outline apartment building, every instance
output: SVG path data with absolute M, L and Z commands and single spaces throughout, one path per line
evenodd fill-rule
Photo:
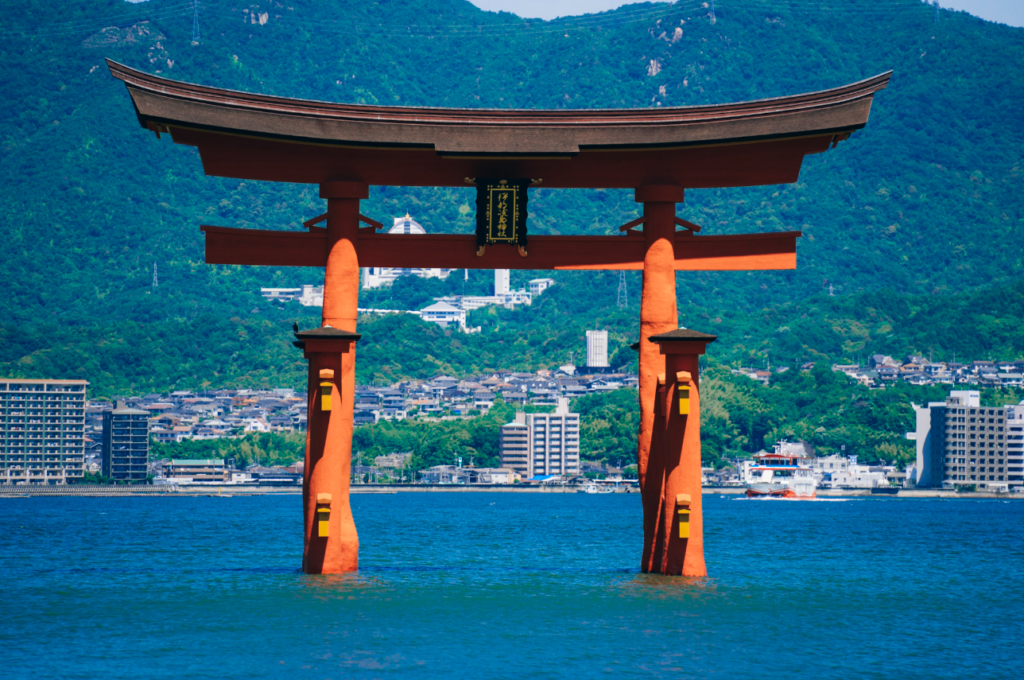
M 102 475 L 120 481 L 145 481 L 148 473 L 149 425 L 150 412 L 125 406 L 123 401 L 119 401 L 113 410 L 103 412 Z
M 944 402 L 932 402 L 924 406 L 914 406 L 917 418 L 915 433 L 910 433 L 917 444 L 917 485 L 924 487 L 975 485 L 990 487 L 1020 486 L 1024 480 L 1022 465 L 1024 434 L 1024 405 L 996 407 L 981 407 L 979 391 L 952 391 Z
M 80 480 L 84 471 L 84 413 L 87 382 L 83 380 L 29 380 L 0 378 L 0 484 L 63 484 Z
M 568 399 L 559 398 L 554 413 L 516 413 L 516 420 L 503 426 L 501 430 L 499 445 L 502 467 L 514 470 L 524 478 L 553 475 L 574 476 L 579 474 L 579 430 L 580 418 L 579 414 L 569 412 Z
M 608 356 L 608 330 L 587 330 L 585 334 L 587 351 L 586 358 L 586 364 L 587 368 L 605 369 L 609 367 Z

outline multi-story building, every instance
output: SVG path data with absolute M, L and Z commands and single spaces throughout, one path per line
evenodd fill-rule
M 84 413 L 87 382 L 83 380 L 29 380 L 0 378 L 0 483 L 11 484 L 29 483 L 50 484 L 61 484 L 81 480 L 84 470 Z
M 149 425 L 150 412 L 127 407 L 120 400 L 113 409 L 103 413 L 103 431 L 102 472 L 103 476 L 119 481 L 145 481 L 148 473 Z
M 323 286 L 316 286 L 308 284 L 303 285 L 299 288 L 261 288 L 261 294 L 267 301 L 287 302 L 296 301 L 305 306 L 323 306 Z
M 529 291 L 532 296 L 538 296 L 555 283 L 554 279 L 548 278 L 531 279 L 528 283 Z
M 530 445 L 530 429 L 527 424 L 526 419 L 528 414 L 518 412 L 514 421 L 502 426 L 499 437 L 499 450 L 501 467 L 512 469 L 523 477 L 529 477 L 530 461 L 529 455 Z
M 1023 482 L 1021 471 L 1021 434 L 1024 430 L 1024 406 L 981 407 L 979 391 L 952 391 L 945 402 L 932 402 L 923 407 L 915 406 L 917 430 L 912 434 L 917 444 L 916 485 L 924 487 L 979 485 L 990 487 L 1019 486 Z M 1011 473 L 1010 453 L 1012 449 L 1015 470 Z
M 579 414 L 569 412 L 568 399 L 559 397 L 555 413 L 517 413 L 515 421 L 502 426 L 499 443 L 502 467 L 514 470 L 525 478 L 550 475 L 573 476 L 579 474 Z
M 421 318 L 425 321 L 435 323 L 439 325 L 443 328 L 450 326 L 456 326 L 465 331 L 466 329 L 466 311 L 445 302 L 437 302 L 419 311 Z
M 223 459 L 172 459 L 164 474 L 170 480 L 180 482 L 203 483 L 222 483 L 230 481 L 231 477 Z
M 605 330 L 588 330 L 586 333 L 586 340 L 587 352 L 586 367 L 591 368 L 603 369 L 609 367 L 608 356 L 608 332 Z
M 1024 486 L 1024 402 L 1015 406 L 1007 407 L 1006 436 L 1006 445 L 1007 481 L 1010 486 Z

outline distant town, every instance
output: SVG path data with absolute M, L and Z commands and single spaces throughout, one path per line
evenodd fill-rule
M 109 482 L 129 483 L 294 486 L 301 483 L 303 467 L 301 460 L 286 467 L 264 467 L 257 461 L 241 470 L 229 459 L 151 459 L 150 445 L 244 437 L 251 434 L 305 432 L 307 423 L 307 394 L 292 389 L 187 391 L 129 397 L 112 402 L 86 400 L 86 380 L 0 380 L 0 484 L 68 484 L 94 475 Z M 395 451 L 364 462 L 360 452 L 353 452 L 352 483 L 495 484 L 604 484 L 621 491 L 636 484 L 626 470 L 580 459 L 580 416 L 568 408 L 573 398 L 638 386 L 638 376 L 609 366 L 607 330 L 587 330 L 585 366 L 566 365 L 533 373 L 499 370 L 461 379 L 441 374 L 429 380 L 357 386 L 354 399 L 354 425 L 359 427 L 384 421 L 464 419 L 486 414 L 498 400 L 516 408 L 514 419 L 499 428 L 500 468 L 480 468 L 461 460 L 420 470 L 409 469 L 412 452 Z M 724 469 L 704 468 L 702 481 L 709 486 L 740 486 L 751 483 L 760 458 L 777 457 L 810 470 L 818 488 L 982 488 L 1004 492 L 1024 484 L 1024 405 L 981 409 L 979 392 L 953 389 L 946 401 L 915 406 L 917 429 L 906 436 L 917 444 L 917 461 L 901 470 L 889 465 L 867 466 L 842 453 L 820 458 L 806 443 L 779 442 L 774 453 L 733 460 Z M 834 364 L 832 369 L 873 390 L 897 383 L 959 387 L 1024 387 L 1024 361 L 937 362 L 912 354 L 901 361 L 876 353 L 864 364 Z M 529 304 L 555 282 L 551 279 L 529 280 L 528 289 L 511 290 L 509 270 L 494 270 L 494 295 L 442 297 L 420 311 L 362 308 L 368 314 L 408 313 L 444 327 L 477 332 L 466 324 L 467 312 L 489 305 L 511 308 Z M 364 290 L 388 286 L 400 277 L 448 278 L 454 269 L 365 268 L 360 275 Z M 260 293 L 270 302 L 322 306 L 323 287 L 307 285 L 297 288 L 263 288 Z M 765 383 L 790 366 L 736 369 L 732 372 Z M 389 233 L 423 234 L 423 228 L 409 215 L 395 219 Z M 812 361 L 799 366 L 799 370 L 813 369 Z
M 301 432 L 306 429 L 306 394 L 290 389 L 183 391 L 126 398 L 117 402 L 86 401 L 86 381 L 0 379 L 0 484 L 64 484 L 81 482 L 86 473 L 126 483 L 294 486 L 301 483 L 303 468 L 301 460 L 287 467 L 265 467 L 256 463 L 238 470 L 230 459 L 151 460 L 150 444 L 241 437 L 250 433 Z M 501 427 L 499 436 L 500 468 L 478 468 L 461 460 L 421 470 L 408 469 L 412 452 L 397 451 L 352 465 L 353 483 L 492 484 L 602 484 L 624 491 L 637 483 L 625 470 L 580 459 L 580 416 L 569 409 L 569 399 L 637 385 L 637 376 L 623 373 L 577 375 L 573 366 L 527 374 L 501 370 L 465 380 L 442 375 L 428 381 L 404 381 L 387 387 L 361 386 L 356 389 L 355 417 L 358 425 L 408 418 L 459 419 L 486 413 L 499 399 L 514 406 L 550 407 L 516 411 L 513 419 Z M 853 456 L 838 454 L 820 457 L 804 442 L 779 442 L 776 453 L 794 458 L 812 470 L 819 489 L 966 488 L 1003 492 L 1024 490 L 1024 404 L 981 408 L 979 391 L 951 390 L 946 401 L 915 405 L 916 429 L 906 437 L 916 442 L 916 461 L 902 470 L 890 465 L 863 465 Z M 740 486 L 750 482 L 752 461 L 736 459 L 723 469 L 704 468 L 702 481 L 709 486 Z M 593 332 L 588 339 L 591 360 L 601 364 L 604 332 Z
M 979 360 L 963 362 L 936 362 L 918 355 L 910 355 L 898 360 L 888 355 L 874 354 L 868 360 L 867 365 L 855 364 L 832 364 L 832 370 L 846 375 L 855 381 L 871 389 L 883 388 L 901 381 L 912 385 L 1000 387 L 1024 387 L 1024 360 L 1006 362 Z M 789 366 L 779 366 L 775 368 L 736 368 L 732 372 L 767 384 L 773 374 L 791 370 Z M 800 371 L 815 367 L 815 362 L 808 362 L 799 366 Z

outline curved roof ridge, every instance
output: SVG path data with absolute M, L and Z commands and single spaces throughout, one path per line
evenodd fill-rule
M 330 102 L 261 94 L 195 84 L 145 73 L 114 61 L 106 59 L 111 74 L 131 87 L 163 96 L 236 108 L 321 117 L 408 123 L 423 125 L 468 122 L 487 125 L 543 126 L 621 124 L 623 118 L 630 118 L 629 124 L 680 122 L 699 122 L 703 114 L 711 114 L 714 120 L 788 112 L 794 112 L 849 102 L 866 97 L 886 88 L 893 72 L 889 71 L 852 83 L 828 89 L 800 94 L 720 104 L 675 107 L 568 109 L 502 109 L 411 106 L 385 106 Z

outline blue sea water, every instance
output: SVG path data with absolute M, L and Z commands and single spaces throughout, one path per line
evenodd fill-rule
M 351 498 L 362 544 L 359 574 L 311 577 L 300 573 L 301 510 L 299 497 L 167 498 L 0 498 L 0 676 L 7 678 L 704 678 L 1011 678 L 1024 672 L 1024 502 L 949 500 L 858 499 L 810 502 L 762 501 L 720 496 L 705 497 L 707 580 L 640 575 L 639 495 L 405 493 Z

